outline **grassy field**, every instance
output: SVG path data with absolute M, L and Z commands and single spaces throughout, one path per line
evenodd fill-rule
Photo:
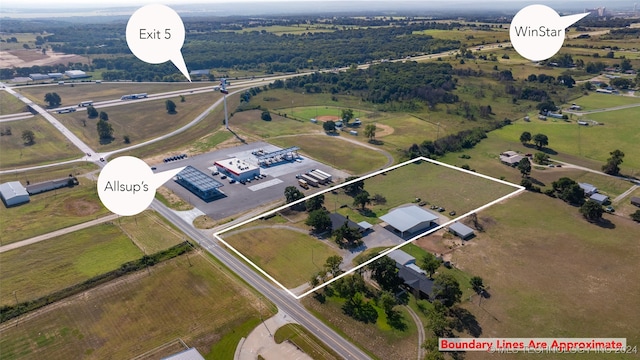
M 510 126 L 505 127 L 494 132 L 496 136 L 517 146 L 519 137 L 522 132 L 527 131 L 532 134 L 543 133 L 549 137 L 549 147 L 556 152 L 590 159 L 603 164 L 609 156 L 610 152 L 616 149 L 622 150 L 626 156 L 621 167 L 623 173 L 638 173 L 640 169 L 640 147 L 636 146 L 640 141 L 640 132 L 629 130 L 637 128 L 636 119 L 640 112 L 640 108 L 630 108 L 628 109 L 585 115 L 583 119 L 595 120 L 605 125 L 599 126 L 580 126 L 573 122 L 556 121 L 558 122 L 533 120 L 529 122 L 519 121 Z M 528 152 L 535 151 L 532 147 Z
M 87 119 L 86 112 L 79 112 L 57 116 L 60 121 L 90 146 L 98 151 L 107 151 L 137 144 L 157 137 L 179 128 L 189 123 L 213 103 L 220 96 L 217 94 L 197 94 L 189 97 L 186 102 L 182 103 L 178 96 L 171 98 L 177 105 L 177 114 L 168 114 L 165 108 L 165 99 L 140 102 L 131 102 L 123 106 L 113 107 L 105 109 L 109 116 L 109 122 L 112 126 L 114 140 L 107 144 L 101 143 L 96 128 L 97 119 Z M 124 144 L 123 135 L 129 135 L 131 144 Z
M 479 214 L 480 221 L 486 229 L 454 255 L 454 260 L 460 268 L 483 278 L 491 297 L 479 307 L 477 298 L 466 306 L 478 319 L 483 329 L 483 337 L 505 336 L 516 337 L 581 337 L 585 336 L 610 337 L 617 336 L 626 337 L 628 344 L 640 344 L 640 331 L 636 325 L 640 320 L 640 313 L 634 310 L 640 288 L 637 272 L 637 261 L 640 251 L 638 224 L 614 215 L 603 216 L 612 223 L 607 228 L 587 223 L 575 208 L 540 194 L 525 193 L 500 206 L 493 207 Z M 468 359 L 493 358 L 483 354 L 469 352 Z M 599 355 L 580 354 L 580 358 L 599 359 Z M 527 359 L 534 359 L 540 356 L 522 356 Z M 566 358 L 562 355 L 555 358 Z
M 67 160 L 81 157 L 83 154 L 63 135 L 41 116 L 37 116 L 32 118 L 14 121 L 0 123 L 0 129 L 11 127 L 12 136 L 0 136 L 0 169 L 7 169 L 45 164 Z M 22 136 L 22 132 L 27 130 L 32 130 L 35 136 L 35 143 L 30 145 L 25 145 Z
M 623 96 L 610 94 L 601 94 L 593 92 L 589 92 L 588 95 L 576 99 L 572 101 L 581 106 L 581 111 L 587 111 L 591 110 L 609 108 L 623 105 L 640 104 L 640 97 Z M 635 109 L 640 115 L 639 107 Z M 584 117 L 590 117 L 594 115 L 587 115 Z
M 266 317 L 273 313 L 270 307 L 261 304 L 261 300 L 226 271 L 199 256 L 190 256 L 191 267 L 185 255 L 153 267 L 149 276 L 145 270 L 96 288 L 20 320 L 20 327 L 9 324 L 1 328 L 0 347 L 3 353 L 3 359 L 14 359 L 31 358 L 66 359 L 80 356 L 87 359 L 132 358 L 179 338 L 191 346 L 195 347 L 209 359 L 232 359 L 228 356 L 220 357 L 212 351 L 211 346 L 253 319 L 251 328 L 259 323 L 259 311 Z M 237 344 L 230 344 L 234 350 Z
M 168 221 L 153 211 L 147 210 L 140 214 L 119 219 L 115 224 L 146 254 L 152 254 L 178 244 L 185 240 L 185 236 L 174 228 Z
M 333 297 L 327 297 L 327 301 L 323 304 L 309 296 L 302 299 L 303 305 L 328 325 L 362 347 L 370 354 L 379 359 L 414 359 L 417 354 L 417 327 L 405 308 L 399 306 L 394 309 L 400 312 L 403 318 L 403 322 L 407 327 L 403 330 L 391 329 L 386 321 L 386 317 L 383 311 L 376 306 L 379 316 L 375 324 L 364 324 L 344 314 L 341 308 L 344 300 Z
M 0 174 L 0 182 L 15 181 L 19 181 L 25 184 L 27 180 L 33 183 L 55 179 L 65 177 L 72 173 L 75 176 L 80 176 L 89 172 L 97 170 L 98 166 L 92 163 L 84 162 L 79 162 L 71 164 L 59 165 L 33 170 L 12 172 L 10 173 Z
M 316 160 L 353 174 L 363 174 L 377 169 L 381 169 L 386 163 L 386 157 L 377 151 L 344 141 L 331 136 L 322 135 L 316 136 L 299 136 L 283 137 L 269 140 L 269 142 L 282 147 L 297 146 L 301 148 L 300 152 Z M 347 134 L 341 136 L 351 136 Z
M 55 92 L 61 97 L 62 102 L 62 106 L 74 106 L 83 101 L 93 100 L 95 102 L 120 99 L 124 95 L 135 93 L 154 93 L 184 90 L 209 86 L 213 86 L 213 83 L 188 82 L 172 83 L 148 83 L 124 82 L 106 83 L 85 82 L 59 86 L 61 85 L 22 87 L 14 89 L 40 105 L 45 106 L 44 97 L 46 93 Z M 195 95 L 187 95 L 187 102 Z M 178 109 L 180 111 L 180 105 L 177 101 Z M 213 96 L 213 92 L 208 96 Z
M 277 343 L 281 343 L 284 341 L 289 341 L 299 348 L 313 359 L 324 359 L 328 360 L 341 358 L 333 351 L 316 338 L 317 337 L 303 327 L 297 324 L 288 324 L 278 328 L 274 335 L 274 339 Z
M 294 231 L 284 228 L 257 228 L 253 230 L 247 230 L 236 233 L 223 234 L 223 239 L 289 289 L 303 284 L 309 280 L 313 274 L 320 270 L 328 257 L 337 254 L 337 252 L 319 240 L 311 237 L 305 233 Z
M 26 104 L 12 95 L 4 91 L 0 91 L 0 115 L 4 115 L 25 112 L 26 110 Z
M 321 126 L 312 124 L 308 121 L 305 122 L 283 117 L 272 112 L 272 121 L 265 121 L 261 119 L 261 111 L 257 110 L 238 112 L 230 119 L 231 128 L 237 128 L 246 133 L 265 139 L 285 135 L 292 135 L 316 132 L 323 132 Z
M 233 134 L 230 132 L 224 130 L 220 130 L 210 135 L 205 136 L 192 144 L 192 148 L 191 153 L 203 153 L 208 151 L 214 148 L 220 144 L 232 138 Z
M 32 196 L 29 203 L 14 207 L 8 208 L 0 205 L 0 227 L 3 231 L 1 244 L 4 245 L 36 236 L 101 217 L 109 213 L 99 200 L 95 184 L 88 179 L 79 179 L 81 185 L 71 188 L 64 188 Z
M 431 29 L 419 31 L 414 31 L 414 34 L 421 34 L 433 36 L 435 38 L 449 40 L 456 40 L 460 41 L 467 46 L 473 46 L 492 43 L 509 41 L 509 37 L 508 26 L 503 29 L 485 30 L 466 28 L 454 31 L 446 30 Z
M 103 224 L 97 226 L 81 230 L 0 254 L 0 261 L 3 265 L 0 280 L 2 287 L 0 293 L 0 305 L 15 305 L 15 297 L 20 302 L 31 300 L 81 282 L 95 276 L 118 268 L 121 264 L 141 257 L 142 253 L 120 229 L 112 224 Z

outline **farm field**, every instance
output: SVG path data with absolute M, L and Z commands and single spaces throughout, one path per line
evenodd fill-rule
M 71 142 L 47 121 L 41 115 L 26 119 L 0 123 L 0 129 L 10 128 L 12 135 L 0 136 L 0 147 L 3 151 L 0 155 L 0 169 L 7 169 L 39 165 L 79 158 L 83 155 Z M 34 143 L 30 145 L 25 145 L 22 136 L 23 131 L 32 130 L 35 138 Z
M 168 114 L 165 107 L 165 99 L 140 102 L 132 101 L 126 105 L 106 108 L 109 118 L 109 122 L 113 128 L 113 140 L 106 144 L 100 141 L 96 128 L 97 119 L 87 119 L 86 112 L 78 112 L 57 116 L 62 123 L 90 146 L 99 152 L 112 150 L 141 143 L 182 127 L 192 121 L 213 103 L 217 99 L 217 95 L 211 94 L 197 94 L 188 97 L 186 102 L 182 103 L 178 96 L 171 98 L 177 106 L 177 114 Z M 130 144 L 125 144 L 122 138 L 127 134 L 130 138 Z
M 321 162 L 328 164 L 335 168 L 346 171 L 352 174 L 363 174 L 374 170 L 381 169 L 385 164 L 387 160 L 383 154 L 375 150 L 363 147 L 362 146 L 322 134 L 323 135 L 299 136 L 293 136 L 270 139 L 269 142 L 275 145 L 283 147 L 297 146 L 301 148 L 301 153 Z M 338 136 L 351 136 L 342 134 Z
M 4 115 L 25 112 L 26 110 L 26 104 L 12 95 L 4 91 L 0 91 L 0 115 Z
M 490 208 L 477 215 L 485 230 L 453 254 L 454 263 L 462 270 L 482 277 L 491 297 L 483 301 L 479 309 L 477 297 L 465 305 L 477 318 L 483 329 L 482 336 L 538 337 L 559 336 L 565 337 L 600 336 L 604 337 L 625 336 L 629 344 L 639 344 L 640 332 L 636 325 L 640 319 L 640 314 L 634 310 L 640 288 L 637 278 L 637 260 L 640 255 L 638 224 L 618 216 L 605 214 L 604 218 L 611 224 L 603 227 L 585 221 L 576 208 L 541 194 L 525 193 L 501 205 Z M 488 359 L 494 357 L 478 353 L 467 353 L 469 359 Z M 580 358 L 599 359 L 599 354 L 580 354 Z M 540 356 L 522 354 L 524 359 L 534 359 Z M 611 293 L 616 293 L 615 301 L 611 301 Z M 565 354 L 554 358 L 566 358 Z
M 228 243 L 288 288 L 292 288 L 303 284 L 309 280 L 313 274 L 320 270 L 328 257 L 339 253 L 323 242 L 308 235 L 307 231 L 300 229 L 294 229 L 284 226 L 268 228 L 257 226 L 229 232 L 220 236 Z
M 238 330 L 247 322 L 257 325 L 260 315 L 267 317 L 274 312 L 235 278 L 211 263 L 203 256 L 191 256 L 189 262 L 185 255 L 154 266 L 149 274 L 144 270 L 93 289 L 58 304 L 47 307 L 20 321 L 20 326 L 16 327 L 13 321 L 0 327 L 0 346 L 3 350 L 3 359 L 16 359 L 44 357 L 50 359 L 67 359 L 81 355 L 86 359 L 123 358 L 132 358 L 179 338 L 209 358 L 217 358 L 211 348 L 226 335 Z
M 80 178 L 80 185 L 73 188 L 64 188 L 31 196 L 31 202 L 19 206 L 8 208 L 0 205 L 0 226 L 3 230 L 1 245 L 4 245 L 29 238 L 105 216 L 109 213 L 99 200 L 95 185 L 92 181 Z
M 199 88 L 208 86 L 212 87 L 214 83 L 203 82 L 165 83 L 109 82 L 105 82 L 98 84 L 94 82 L 81 82 L 72 84 L 44 86 L 31 86 L 19 87 L 13 88 L 18 92 L 24 95 L 36 103 L 42 106 L 48 105 L 44 100 L 45 93 L 56 92 L 61 98 L 62 102 L 61 106 L 75 106 L 82 101 L 92 100 L 96 102 L 110 100 L 118 100 L 124 95 L 135 93 L 149 93 L 149 94 Z M 195 95 L 186 95 L 187 101 Z M 181 105 L 176 101 L 177 106 Z
M 0 263 L 2 263 L 0 299 L 0 305 L 15 305 L 15 298 L 22 302 L 35 299 L 84 281 L 94 276 L 116 269 L 125 262 L 140 258 L 143 254 L 119 228 L 112 224 L 102 224 L 93 227 L 81 230 L 0 254 Z

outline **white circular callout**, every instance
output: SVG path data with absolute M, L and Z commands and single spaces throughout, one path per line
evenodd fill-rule
M 539 61 L 548 59 L 555 55 L 563 45 L 565 37 L 565 29 L 590 13 L 586 13 L 560 17 L 554 9 L 544 5 L 530 5 L 520 10 L 514 17 L 510 26 L 510 39 L 514 48 L 521 56 L 532 61 Z
M 145 162 L 135 157 L 127 156 L 122 156 L 108 162 L 100 173 L 97 184 L 98 195 L 104 206 L 113 213 L 123 216 L 130 216 L 135 215 L 147 209 L 155 197 L 156 189 L 185 168 L 183 167 L 155 174 Z
M 185 30 L 183 22 L 180 16 L 174 10 L 167 6 L 158 4 L 154 4 L 145 6 L 135 11 L 128 21 L 126 29 L 126 37 L 128 45 L 133 54 L 141 60 L 148 63 L 155 64 L 159 64 L 171 60 L 174 64 L 189 81 L 191 81 L 181 50 L 185 37 Z

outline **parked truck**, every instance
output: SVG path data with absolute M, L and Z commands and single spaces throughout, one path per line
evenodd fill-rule
M 309 185 L 316 187 L 320 186 L 319 185 L 318 181 L 312 177 L 306 174 L 302 174 L 301 179 L 305 180 Z

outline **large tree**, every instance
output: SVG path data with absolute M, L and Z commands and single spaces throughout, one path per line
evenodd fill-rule
M 264 110 L 261 114 L 261 119 L 265 121 L 271 121 L 272 119 L 272 118 L 269 111 L 268 110 Z
M 330 120 L 323 123 L 323 129 L 327 132 L 335 132 L 336 129 L 335 122 Z
M 619 165 L 622 164 L 625 154 L 617 149 L 610 153 L 611 157 L 608 159 L 606 164 L 602 166 L 602 171 L 608 174 L 613 175 L 618 175 L 620 170 Z
M 545 165 L 547 164 L 549 160 L 549 156 L 546 154 L 542 152 L 538 152 L 536 153 L 535 153 L 533 158 L 535 162 L 541 165 Z
M 354 117 L 354 114 L 352 109 L 343 109 L 341 113 L 341 115 L 342 121 L 346 124 L 344 125 L 348 125 L 349 121 Z
M 33 131 L 28 129 L 23 131 L 21 136 L 23 141 L 25 145 L 31 145 L 35 143 L 35 135 Z
M 94 107 L 90 105 L 89 107 L 88 105 L 86 112 L 87 110 L 87 117 L 92 119 L 98 117 L 99 115 L 98 111 Z
M 53 92 L 51 93 L 46 93 L 44 97 L 44 101 L 50 105 L 48 106 L 52 108 L 55 107 L 60 106 L 61 102 L 61 98 L 57 93 Z
M 371 271 L 371 278 L 376 281 L 381 288 L 392 292 L 396 292 L 403 281 L 398 275 L 398 269 L 394 260 L 387 256 L 384 256 L 379 259 L 369 264 L 368 267 Z
M 353 205 L 356 206 L 361 206 L 361 210 L 365 210 L 367 204 L 370 204 L 371 202 L 370 194 L 365 190 L 363 190 L 355 196 L 353 201 Z
M 307 211 L 309 212 L 323 208 L 323 206 L 325 198 L 323 194 L 322 194 L 311 197 L 307 201 L 306 199 L 305 206 Z
M 470 280 L 470 284 L 475 292 L 478 294 L 480 294 L 484 291 L 484 287 L 483 280 L 481 277 L 477 276 L 473 276 Z
M 533 140 L 538 150 L 539 149 L 540 150 L 541 149 L 549 144 L 549 140 L 547 136 L 539 133 L 533 136 Z
M 528 158 L 526 157 L 525 157 L 521 160 L 520 160 L 517 166 L 518 170 L 520 171 L 523 178 L 528 177 L 531 172 L 532 167 L 530 162 Z
M 324 267 L 328 273 L 330 273 L 332 277 L 335 277 L 342 273 L 342 271 L 340 268 L 341 263 L 342 265 L 343 259 L 341 256 L 337 255 L 333 255 L 333 256 L 328 257 L 324 265 Z
M 528 143 L 532 140 L 532 136 L 530 132 L 526 131 L 522 133 L 520 137 L 520 142 L 523 144 Z
M 393 308 L 397 303 L 396 297 L 390 292 L 388 291 L 383 291 L 380 295 L 378 299 L 379 306 L 383 309 L 385 313 L 388 317 L 393 314 Z
M 371 141 L 375 139 L 376 131 L 376 125 L 374 124 L 369 124 L 365 126 L 364 131 L 364 135 Z
M 291 203 L 303 198 L 305 196 L 294 186 L 289 186 L 284 189 L 284 194 L 286 201 L 286 203 Z
M 441 302 L 447 307 L 452 307 L 455 303 L 459 302 L 462 294 L 459 283 L 452 275 L 446 273 L 442 273 L 437 275 L 434 281 L 434 295 L 435 299 Z
M 331 229 L 331 224 L 332 226 L 331 220 L 327 211 L 323 209 L 318 209 L 310 212 L 305 222 L 305 224 L 312 227 L 315 233 L 322 233 Z
M 107 121 L 100 119 L 97 123 L 97 128 L 98 134 L 100 139 L 112 139 L 113 137 L 113 129 L 110 123 Z
M 342 226 L 335 230 L 334 229 L 333 235 L 337 244 L 342 248 L 352 248 L 360 246 L 363 243 L 362 238 L 362 233 L 356 228 L 352 228 L 348 226 L 348 222 L 345 222 Z
M 631 214 L 632 221 L 633 220 L 637 222 L 640 222 L 640 210 L 636 210 L 633 214 Z
M 176 105 L 172 100 L 166 100 L 165 103 L 165 107 L 168 113 L 170 114 L 174 114 L 177 112 L 176 109 L 177 106 Z
M 580 207 L 580 212 L 587 220 L 591 222 L 595 222 L 601 219 L 604 211 L 600 204 L 592 200 L 588 200 Z
M 344 192 L 351 196 L 356 196 L 356 195 L 364 190 L 364 181 L 360 180 L 359 181 L 355 181 L 352 183 L 344 186 Z M 345 183 L 351 182 L 352 181 L 358 179 L 358 177 L 354 176 L 350 176 L 345 179 Z
M 109 119 L 108 113 L 104 111 L 100 111 L 99 115 L 99 119 L 104 121 L 108 121 Z
M 431 279 L 433 275 L 441 265 L 441 261 L 440 260 L 436 258 L 436 256 L 431 253 L 427 253 L 422 257 L 420 265 L 419 263 L 420 268 L 427 272 L 427 273 Z

